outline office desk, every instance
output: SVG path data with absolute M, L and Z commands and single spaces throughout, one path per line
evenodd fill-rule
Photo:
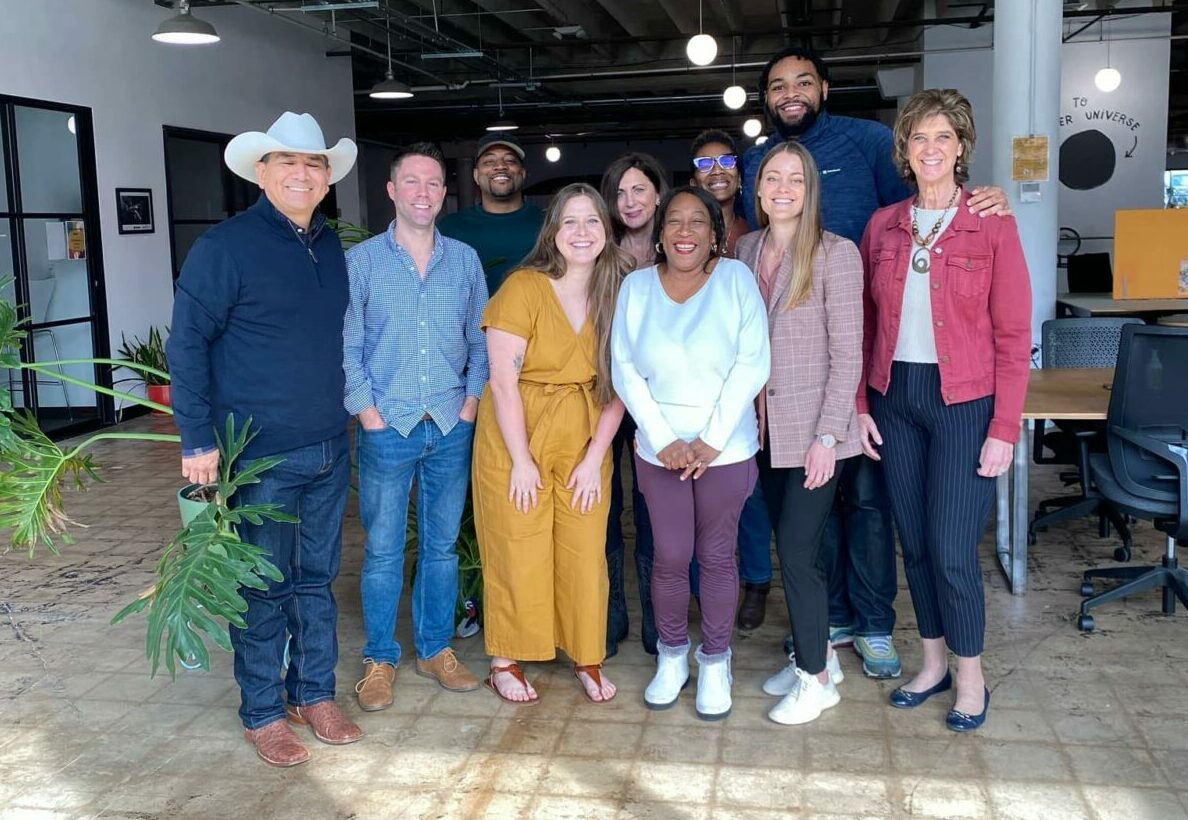
M 1068 293 L 1056 295 L 1056 315 L 1069 315 L 1079 317 L 1102 316 L 1134 316 L 1146 319 L 1151 319 L 1170 314 L 1188 313 L 1188 299 L 1114 299 L 1110 293 L 1089 293 L 1079 294 Z
M 1028 537 L 1031 512 L 1029 498 L 1029 471 L 1031 464 L 1033 431 L 1036 419 L 1071 420 L 1106 420 L 1114 370 L 1110 368 L 1049 368 L 1030 371 L 1028 393 L 1023 414 L 1024 428 L 1015 449 L 1012 468 L 998 479 L 997 496 L 996 550 L 999 563 L 1006 575 L 1009 587 L 1014 594 L 1026 593 Z

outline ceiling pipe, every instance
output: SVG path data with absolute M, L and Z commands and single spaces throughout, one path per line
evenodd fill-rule
M 918 20 L 890 20 L 878 23 L 848 23 L 837 27 L 832 25 L 794 26 L 789 32 L 769 32 L 773 35 L 783 33 L 801 36 L 832 35 L 839 27 L 842 33 L 870 30 L 905 29 L 958 25 L 986 24 L 988 19 L 974 15 L 967 15 L 959 17 L 934 17 Z M 485 43 L 487 48 L 508 51 L 527 49 L 571 48 L 575 45 L 589 46 L 600 45 L 620 46 L 648 42 L 684 42 L 688 39 L 687 35 L 645 35 L 614 38 L 593 38 L 577 41 Z M 1188 0 L 1174 0 L 1173 5 L 1136 8 L 1116 8 L 1108 10 L 1086 10 L 1065 12 L 1064 19 L 1101 16 L 1112 17 L 1128 17 L 1155 14 L 1170 14 L 1177 11 L 1188 12 Z M 738 29 L 714 33 L 722 38 L 737 37 L 754 37 L 763 33 Z
M 353 42 L 350 38 L 341 36 L 314 25 L 307 24 L 299 18 L 284 15 L 247 0 L 230 0 L 236 4 L 270 16 L 289 24 L 320 35 L 344 44 L 350 48 L 373 56 L 386 64 L 388 58 L 385 54 Z M 442 84 L 449 84 L 444 79 L 433 73 L 411 64 L 393 58 L 392 63 L 436 81 Z

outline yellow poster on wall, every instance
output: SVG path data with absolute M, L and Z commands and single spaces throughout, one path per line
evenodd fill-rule
M 1049 180 L 1049 140 L 1045 134 L 1035 136 L 1017 136 L 1012 139 L 1012 181 L 1021 182 L 1045 182 Z
M 65 223 L 67 234 L 67 259 L 78 260 L 86 258 L 86 251 L 85 230 L 83 220 L 70 220 Z

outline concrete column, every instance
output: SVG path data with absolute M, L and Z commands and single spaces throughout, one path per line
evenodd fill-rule
M 1033 305 L 1033 339 L 1039 344 L 1041 322 L 1053 316 L 1057 276 L 1056 246 L 1058 235 L 1058 126 L 1061 73 L 1061 4 L 1050 0 L 1006 0 L 995 5 L 993 82 L 994 114 L 989 135 L 993 160 L 993 181 L 1004 188 L 1015 212 L 1032 283 Z M 1049 179 L 1039 184 L 1039 202 L 1020 202 L 1020 183 L 1011 181 L 1013 137 L 1045 134 L 1049 139 Z

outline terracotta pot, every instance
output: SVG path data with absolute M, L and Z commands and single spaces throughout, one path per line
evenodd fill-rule
M 146 385 L 146 395 L 149 400 L 171 407 L 171 386 L 167 384 L 165 385 Z M 150 412 L 160 415 L 167 415 L 167 413 L 154 409 Z

